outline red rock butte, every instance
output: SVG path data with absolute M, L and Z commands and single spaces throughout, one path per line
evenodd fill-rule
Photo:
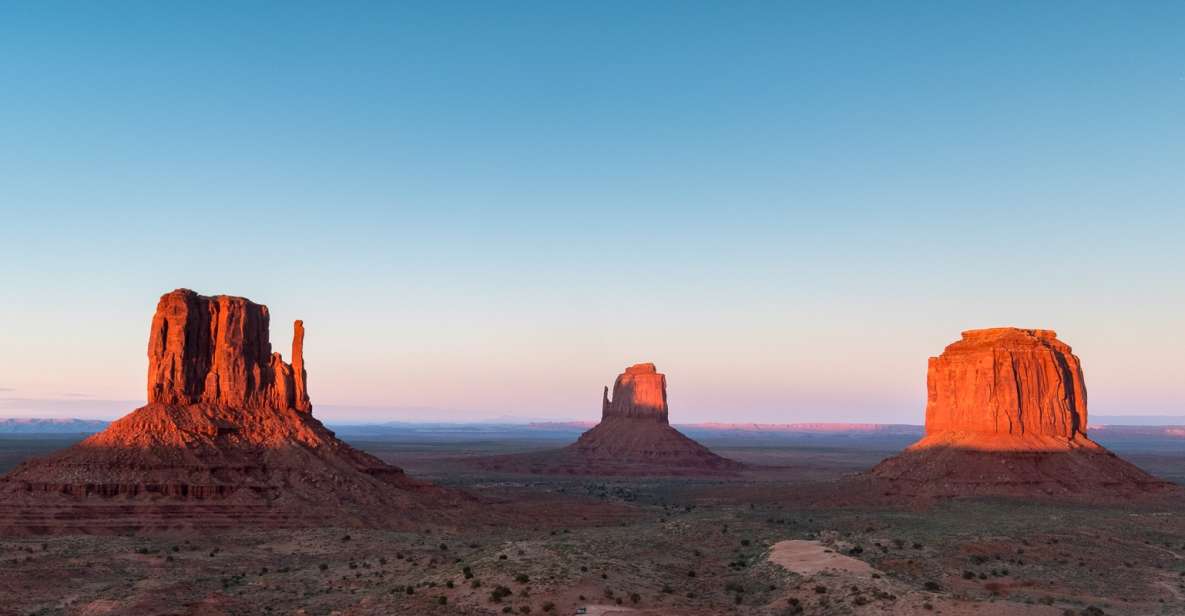
M 0 479 L 0 532 L 119 532 L 192 527 L 297 526 L 312 524 L 398 526 L 419 518 L 442 519 L 435 506 L 458 501 L 459 495 L 408 478 L 401 470 L 344 443 L 312 416 L 303 355 L 304 323 L 295 321 L 292 364 L 271 350 L 268 308 L 237 296 L 204 297 L 184 288 L 162 295 L 151 323 L 148 350 L 148 404 L 117 420 L 106 429 L 59 453 L 25 462 Z
M 665 374 L 658 373 L 654 363 L 643 363 L 630 366 L 615 380 L 611 400 L 608 386 L 604 388 L 602 407 L 602 421 L 612 418 L 631 418 L 652 420 L 661 423 L 669 423 Z
M 1087 415 L 1087 394 L 1080 362 L 1069 345 L 1059 340 L 1052 330 L 1008 328 L 963 331 L 961 340 L 948 346 L 940 356 L 929 358 L 927 380 L 926 437 L 914 447 L 947 445 L 983 449 L 1061 450 L 1076 447 L 1099 447 L 1086 437 Z
M 925 436 L 900 455 L 884 460 L 870 474 L 911 492 L 954 496 L 984 494 L 1062 494 L 1159 490 L 1168 486 L 1118 457 L 1087 437 L 1087 393 L 1080 361 L 1052 330 L 1007 327 L 966 331 L 938 357 L 929 358 Z
M 611 399 L 606 386 L 602 399 L 602 421 L 581 435 L 576 442 L 562 449 L 536 453 L 501 456 L 479 461 L 480 466 L 492 470 L 549 474 L 597 475 L 698 475 L 733 474 L 745 467 L 739 463 L 717 455 L 669 425 L 666 377 L 651 363 L 641 363 L 629 367 L 615 380 Z

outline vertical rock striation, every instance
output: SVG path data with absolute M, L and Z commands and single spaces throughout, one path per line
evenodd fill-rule
M 1087 423 L 1087 395 L 1080 363 L 1069 346 L 1057 339 L 1055 332 L 1048 330 L 1007 328 L 964 331 L 961 340 L 948 346 L 942 354 L 929 360 L 926 423 L 927 434 L 958 433 L 993 437 L 1008 436 L 1038 436 L 1073 440 L 1085 434 Z
M 147 395 L 149 403 L 180 405 L 208 403 L 237 408 L 296 408 L 309 413 L 311 407 L 305 385 L 306 375 L 303 366 L 303 322 L 296 321 L 293 342 L 294 364 L 285 363 L 279 353 L 273 353 L 270 341 L 268 308 L 241 297 L 224 296 L 205 297 L 187 289 L 179 289 L 161 296 L 152 323 L 148 348 L 149 361 Z

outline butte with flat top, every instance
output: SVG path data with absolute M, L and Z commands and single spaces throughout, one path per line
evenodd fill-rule
M 966 331 L 938 357 L 929 358 L 925 436 L 897 456 L 884 460 L 870 471 L 869 476 L 884 483 L 887 494 L 933 496 L 1078 496 L 1103 499 L 1172 490 L 1169 484 L 1152 477 L 1087 437 L 1087 393 L 1080 361 L 1052 330 L 1007 327 Z
M 699 443 L 685 436 L 669 424 L 666 377 L 651 362 L 629 366 L 614 382 L 611 398 L 606 386 L 602 399 L 602 419 L 599 424 L 581 435 L 575 443 L 558 450 L 493 457 L 477 461 L 481 467 L 491 470 L 548 474 L 597 475 L 706 475 L 733 474 L 744 468 L 742 464 L 715 454 Z

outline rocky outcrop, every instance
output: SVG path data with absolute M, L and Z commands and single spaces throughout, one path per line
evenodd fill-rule
M 613 418 L 631 418 L 652 420 L 661 423 L 669 423 L 667 402 L 666 379 L 664 374 L 658 373 L 653 363 L 642 363 L 628 367 L 614 382 L 612 398 L 609 397 L 609 387 L 604 388 L 602 407 L 602 421 Z
M 237 296 L 205 297 L 183 289 L 162 295 L 152 322 L 149 342 L 148 403 L 66 451 L 23 463 L 0 480 L 0 531 L 13 528 L 50 533 L 75 527 L 97 532 L 233 523 L 241 525 L 285 526 L 315 524 L 399 526 L 419 517 L 442 521 L 449 515 L 435 510 L 434 504 L 451 502 L 454 509 L 460 496 L 408 478 L 401 470 L 344 443 L 312 416 L 303 355 L 304 323 L 295 321 L 292 365 L 271 350 L 267 307 Z M 172 513 L 165 518 L 158 515 L 164 506 Z
M 963 332 L 961 340 L 948 346 L 942 354 L 929 360 L 927 383 L 926 432 L 934 443 L 949 438 L 961 439 L 970 445 L 976 443 L 1029 442 L 1037 446 L 1068 447 L 1085 436 L 1087 421 L 1087 395 L 1080 363 L 1068 345 L 1058 339 L 1053 331 L 1036 329 L 994 328 Z
M 175 405 L 206 403 L 239 408 L 267 407 L 272 408 L 296 408 L 311 412 L 306 389 L 302 347 L 304 333 L 302 321 L 296 321 L 293 342 L 294 364 L 285 363 L 279 353 L 273 353 L 269 337 L 269 315 L 267 307 L 241 297 L 224 296 L 206 297 L 187 289 L 179 289 L 161 296 L 152 324 L 148 349 L 149 364 L 147 394 L 148 402 Z
M 476 461 L 479 466 L 491 470 L 548 474 L 599 475 L 700 475 L 733 474 L 742 469 L 744 465 L 717 455 L 669 425 L 665 374 L 658 373 L 653 363 L 641 363 L 627 368 L 614 382 L 612 399 L 607 386 L 604 390 L 602 404 L 602 421 L 581 435 L 575 443 L 563 449 L 536 453 L 495 457 Z
M 929 359 L 925 436 L 901 454 L 879 463 L 869 476 L 888 483 L 886 494 L 913 494 L 935 496 L 1003 495 L 1012 496 L 1129 494 L 1164 490 L 1169 486 L 1114 455 L 1087 437 L 1087 394 L 1080 361 L 1051 330 L 1008 328 L 965 331 L 961 340 L 948 346 L 940 356 Z

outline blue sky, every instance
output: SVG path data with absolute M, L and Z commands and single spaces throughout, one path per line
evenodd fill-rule
M 287 348 L 291 318 L 306 319 L 311 391 L 315 404 L 372 407 L 432 407 L 457 420 L 503 415 L 594 419 L 602 386 L 630 362 L 654 361 L 668 374 L 675 420 L 922 421 L 925 361 L 965 329 L 1003 324 L 1057 329 L 1084 360 L 1094 414 L 1178 413 L 1184 409 L 1185 284 L 1185 7 L 1178 3 L 1006 3 L 900 7 L 879 3 L 167 3 L 45 3 L 0 7 L 0 279 L 7 292 L 0 314 L 0 395 L 49 399 L 141 400 L 148 324 L 157 296 L 176 287 L 244 295 L 272 307 L 274 344 Z

